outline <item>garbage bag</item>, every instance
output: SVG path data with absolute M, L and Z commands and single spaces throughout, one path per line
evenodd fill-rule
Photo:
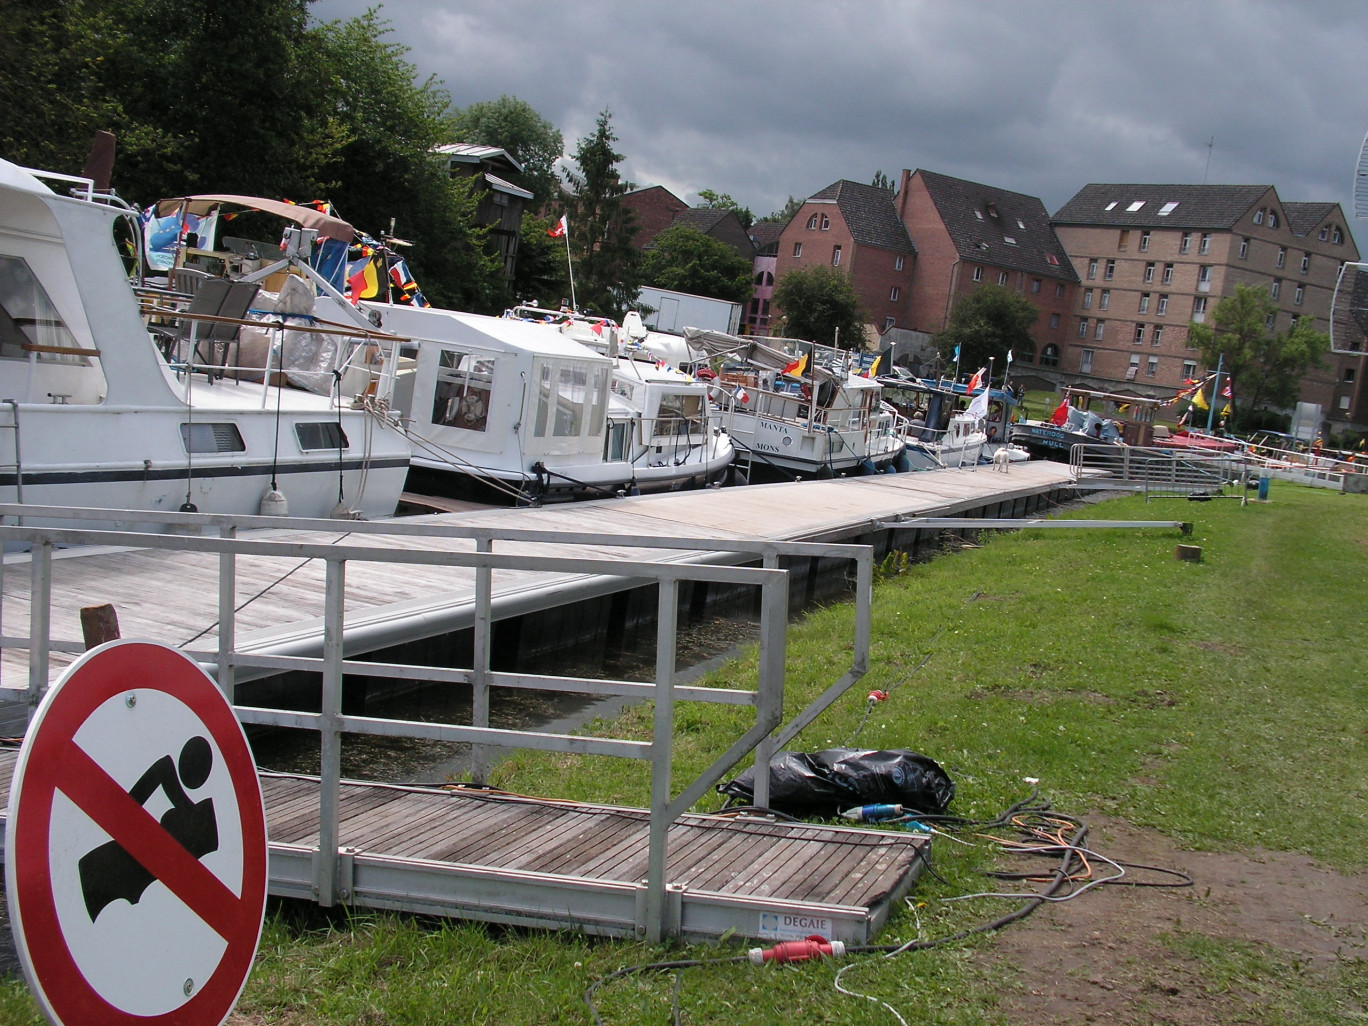
M 944 770 L 931 758 L 905 749 L 877 751 L 836 748 L 810 753 L 778 752 L 770 762 L 770 809 L 797 817 L 831 817 L 846 809 L 867 804 L 901 804 L 906 810 L 928 815 L 945 813 L 954 795 L 955 784 Z M 716 787 L 719 792 L 729 796 L 736 804 L 752 804 L 754 797 L 754 769 L 750 767 L 734 779 Z

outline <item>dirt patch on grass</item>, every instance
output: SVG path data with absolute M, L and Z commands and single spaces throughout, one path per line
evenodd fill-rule
M 1304 856 L 1279 853 L 1223 854 L 1181 851 L 1159 833 L 1103 817 L 1089 817 L 1089 846 L 1120 861 L 1184 870 L 1194 879 L 1191 889 L 1100 887 L 1074 901 L 1047 906 L 997 936 L 987 956 L 1012 970 L 1002 1006 L 1008 1022 L 1023 1023 L 1209 1026 L 1222 1023 L 1266 1021 L 1255 1009 L 1256 996 L 1204 975 L 1202 962 L 1166 940 L 1174 935 L 1193 934 L 1263 946 L 1275 962 L 1329 971 L 1337 959 L 1368 958 L 1368 875 L 1344 876 Z

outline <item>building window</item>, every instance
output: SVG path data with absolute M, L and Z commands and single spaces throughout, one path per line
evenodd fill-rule
M 1144 323 L 1137 323 L 1134 330 L 1133 344 L 1139 345 L 1143 344 L 1146 326 Z
M 1108 310 L 1111 292 L 1108 288 L 1101 291 L 1099 303 L 1099 309 L 1104 310 Z
M 1179 201 L 1171 201 L 1163 204 L 1158 213 L 1159 216 L 1169 216 L 1172 212 L 1179 205 Z
M 1210 290 L 1212 274 L 1212 265 L 1202 265 L 1199 267 L 1198 284 L 1197 289 L 1201 292 L 1206 292 Z
M 816 230 L 819 222 L 819 216 L 817 213 L 813 213 L 809 219 L 806 227 L 810 230 Z
M 1000 271 L 998 277 L 998 283 L 1001 287 L 1007 285 L 1008 277 L 1008 272 L 1004 271 Z
M 1146 263 L 1142 280 L 1146 283 L 1153 283 L 1156 265 L 1153 263 Z
M 1041 279 L 1035 277 L 1032 281 L 1031 293 L 1036 294 L 1040 293 L 1042 288 L 1043 283 Z
M 1320 228 L 1318 236 L 1321 241 L 1327 241 L 1328 237 L 1328 225 Z
M 1264 208 L 1260 208 L 1253 216 L 1253 223 L 1257 225 L 1262 225 L 1264 218 Z
M 1147 252 L 1150 246 L 1151 236 L 1151 232 L 1148 230 L 1143 230 L 1140 237 L 1139 248 L 1139 252 Z
M 1057 367 L 1059 360 L 1059 350 L 1057 345 L 1053 344 L 1048 344 L 1043 349 L 1040 356 L 1040 365 L 1044 367 Z
M 1146 372 L 1146 376 L 1151 377 L 1156 377 L 1158 366 L 1158 357 L 1151 357 L 1147 359 Z
M 1341 410 L 1348 410 L 1350 406 L 1351 397 L 1347 394 L 1338 397 L 1338 408 Z
M 1277 300 L 1279 297 L 1281 285 L 1281 279 L 1274 279 L 1271 284 L 1270 289 L 1270 296 L 1273 300 Z
M 1118 251 L 1126 251 L 1128 248 L 1130 233 L 1130 229 L 1122 229 L 1119 234 Z
M 895 318 L 891 316 L 885 318 L 884 329 L 886 331 L 894 327 L 896 322 Z
M 1194 297 L 1193 306 L 1192 321 L 1198 323 L 1204 323 L 1208 299 L 1204 296 Z
M 1060 325 L 1060 316 L 1057 312 L 1050 315 L 1050 327 L 1053 329 L 1057 329 Z
M 834 245 L 832 253 L 831 262 L 832 266 L 839 266 L 841 262 L 842 250 L 841 245 Z
M 1034 350 L 1031 346 L 1027 346 L 1018 351 L 1014 350 L 1016 358 L 1019 362 L 1030 364 L 1034 363 L 1035 357 Z
M 1158 316 L 1163 316 L 1167 314 L 1167 309 L 1169 300 L 1169 296 L 1166 294 L 1161 294 L 1159 297 L 1157 310 L 1156 312 Z
M 760 298 L 751 298 L 749 313 L 750 319 L 754 322 L 758 320 L 760 302 Z
M 1168 285 L 1172 285 L 1174 267 L 1175 265 L 1171 263 L 1165 263 L 1163 273 L 1162 284 Z
M 1181 237 L 1180 244 L 1180 254 L 1187 254 L 1190 249 L 1193 232 L 1184 232 Z
M 1128 205 L 1127 212 L 1137 212 L 1144 206 L 1146 201 L 1141 200 L 1137 200 Z
M 1294 305 L 1303 305 L 1305 287 L 1299 283 L 1295 289 L 1294 298 Z
M 1106 261 L 1104 273 L 1104 280 L 1110 281 L 1114 279 L 1116 262 L 1113 258 Z
M 1270 333 L 1274 331 L 1276 324 L 1276 315 L 1274 312 L 1270 312 L 1265 319 L 1265 329 Z
M 972 275 L 972 280 L 975 282 L 981 282 L 983 275 L 983 266 L 975 266 Z
M 1104 338 L 1105 320 L 1098 319 L 1095 326 L 1094 339 L 1100 341 Z
M 1301 273 L 1305 274 L 1309 272 L 1311 260 L 1311 252 L 1304 252 L 1301 262 Z
M 1142 293 L 1139 298 L 1138 313 L 1146 315 L 1149 311 L 1151 297 L 1151 293 Z
M 793 258 L 801 258 L 803 245 L 802 242 L 795 242 L 793 246 Z
M 892 303 L 898 301 L 900 297 L 900 286 L 892 286 L 890 289 L 889 299 Z
M 1089 374 L 1092 370 L 1092 364 L 1095 351 L 1091 349 L 1082 349 L 1080 353 L 1079 372 L 1083 374 Z
M 764 285 L 767 286 L 774 286 L 774 276 L 772 271 L 766 271 Z
M 902 271 L 904 268 L 904 256 L 900 255 L 895 258 L 895 271 Z
M 1098 262 L 1097 258 L 1091 258 L 1088 263 L 1087 278 L 1091 280 L 1097 277 Z
M 763 286 L 764 282 L 764 271 L 760 271 L 755 274 L 754 284 L 757 286 Z
M 820 227 L 822 231 L 829 230 L 830 224 L 829 218 L 826 214 L 822 214 Z
M 1157 324 L 1153 326 L 1151 338 L 1151 345 L 1156 347 L 1162 345 L 1163 330 L 1163 326 Z
M 1275 230 L 1278 226 L 1278 216 L 1276 211 L 1270 210 L 1268 214 L 1268 227 Z
M 1055 298 L 1062 299 L 1065 294 L 1065 287 L 1063 283 L 1056 283 L 1055 290 Z
M 1130 356 L 1129 365 L 1126 374 L 1126 380 L 1133 380 L 1137 375 L 1139 367 L 1139 359 L 1138 355 L 1133 354 Z
M 1090 288 L 1086 288 L 1083 295 L 1082 308 L 1086 310 L 1091 309 L 1093 300 L 1094 289 Z
M 1197 372 L 1197 363 L 1194 361 L 1184 361 L 1182 367 L 1183 376 L 1185 381 L 1190 381 L 1196 378 Z
M 1089 318 L 1081 318 L 1079 322 L 1078 333 L 1078 338 L 1086 338 L 1088 334 L 1089 324 Z
M 1294 329 L 1298 326 L 1300 319 L 1299 315 L 1293 314 L 1290 318 L 1290 329 Z
M 1203 233 L 1201 237 L 1199 248 L 1199 253 L 1204 255 L 1209 253 L 1211 244 L 1212 236 L 1210 233 Z
M 1354 383 L 1356 376 L 1356 369 L 1351 367 L 1345 367 L 1343 373 L 1343 381 L 1346 383 Z
M 974 212 L 977 219 L 983 222 L 984 218 L 982 211 L 976 209 Z
M 1003 237 L 1006 244 L 1015 246 L 1018 243 L 1014 237 L 1004 235 Z
M 1339 245 L 1343 243 L 1343 233 L 1339 227 L 1335 227 L 1333 231 L 1333 238 L 1332 240 L 1334 244 Z
M 1248 258 L 1250 239 L 1246 237 L 1247 238 L 1242 238 L 1238 253 L 1238 258 L 1243 260 Z
M 1275 263 L 1277 268 L 1283 268 L 1285 265 L 1287 251 L 1286 247 L 1280 247 L 1277 256 Z

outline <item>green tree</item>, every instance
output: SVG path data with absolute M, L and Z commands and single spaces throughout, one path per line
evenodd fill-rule
M 863 345 L 865 316 L 859 297 L 848 274 L 837 268 L 821 265 L 808 268 L 798 268 L 784 273 L 775 285 L 773 300 L 784 318 L 783 335 L 830 345 L 839 343 L 843 348 L 857 348 Z
M 752 263 L 730 246 L 710 237 L 693 226 L 679 225 L 664 230 L 655 237 L 652 248 L 644 254 L 641 266 L 641 279 L 643 283 L 667 289 L 736 302 L 745 302 L 752 293 Z
M 1003 286 L 989 284 L 980 286 L 956 302 L 948 324 L 936 339 L 941 358 L 949 365 L 953 365 L 956 346 L 960 351 L 960 368 L 972 371 L 988 366 L 991 358 L 1001 366 L 1009 349 L 1019 350 L 1034 346 L 1030 331 L 1039 314 L 1037 308 L 1019 294 Z
M 1247 285 L 1237 285 L 1234 294 L 1223 298 L 1214 308 L 1210 322 L 1189 324 L 1189 343 L 1200 350 L 1207 366 L 1214 369 L 1219 363 L 1224 374 L 1229 374 L 1240 408 L 1251 411 L 1265 406 L 1290 407 L 1297 401 L 1301 380 L 1312 367 L 1319 366 L 1330 345 L 1329 337 L 1303 322 L 1281 334 L 1271 332 L 1267 327 L 1279 308 L 1264 289 Z
M 610 128 L 611 113 L 606 109 L 599 114 L 594 133 L 581 139 L 574 155 L 575 168 L 565 172 L 573 193 L 569 201 L 569 224 L 574 267 L 576 300 L 581 309 L 618 318 L 635 302 L 639 285 L 638 252 L 630 245 L 634 229 L 631 213 L 623 207 L 622 197 L 635 187 L 621 177 L 618 165 L 624 156 L 612 148 L 617 138 Z
M 499 147 L 509 152 L 525 167 L 523 173 L 515 177 L 515 183 L 534 193 L 529 210 L 539 211 L 559 196 L 561 184 L 555 166 L 563 154 L 564 144 L 561 132 L 528 103 L 513 96 L 503 95 L 498 100 L 478 102 L 453 112 L 449 117 L 444 132 L 444 141 L 473 143 Z
M 730 210 L 736 213 L 744 229 L 748 230 L 755 221 L 755 216 L 749 208 L 743 207 L 728 194 L 720 194 L 710 189 L 705 189 L 700 191 L 699 195 L 703 202 L 706 209 Z
M 881 169 L 876 171 L 871 182 L 873 186 L 890 192 L 895 191 L 895 184 Z
M 568 303 L 570 295 L 565 241 L 561 238 L 551 238 L 548 233 L 554 222 L 547 218 L 524 216 L 521 227 L 519 251 L 512 288 L 514 298 L 521 303 L 557 308 L 563 300 Z
M 785 205 L 781 208 L 759 219 L 765 222 L 777 222 L 787 224 L 802 206 L 805 200 L 789 195 Z

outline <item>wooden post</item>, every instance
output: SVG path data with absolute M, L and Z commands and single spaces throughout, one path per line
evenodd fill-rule
M 1175 555 L 1178 560 L 1186 561 L 1201 562 L 1202 550 L 1201 546 L 1188 544 L 1177 544 Z
M 106 642 L 121 638 L 115 608 L 108 603 L 97 606 L 81 607 L 80 616 L 84 641 L 87 651 Z

